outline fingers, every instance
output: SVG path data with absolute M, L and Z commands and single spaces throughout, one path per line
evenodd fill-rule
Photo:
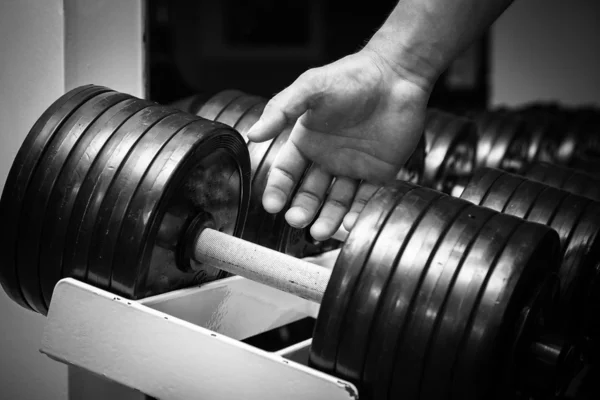
M 320 74 L 314 72 L 314 70 L 309 70 L 303 74 L 291 85 L 271 99 L 266 106 L 260 118 L 247 133 L 248 138 L 252 141 L 257 142 L 265 141 L 273 138 L 279 134 L 287 125 L 291 125 L 303 114 L 309 109 L 311 105 L 320 94 Z
M 350 209 L 351 205 L 356 193 L 359 183 L 355 180 L 343 177 L 338 177 L 333 184 L 325 202 L 322 208 L 318 218 L 313 225 L 310 232 L 312 237 L 319 241 L 327 240 L 336 232 L 341 225 L 344 218 Z
M 293 142 L 288 139 L 276 157 L 270 169 L 269 175 L 262 199 L 265 210 L 270 213 L 278 213 L 284 208 L 298 181 L 299 182 L 308 166 L 308 161 L 300 152 Z
M 350 231 L 354 225 L 358 216 L 373 195 L 380 187 L 366 182 L 362 182 L 355 197 L 354 197 L 352 205 L 349 212 L 345 216 L 343 220 L 343 225 L 346 230 Z
M 332 182 L 333 176 L 318 166 L 314 164 L 304 178 L 294 198 L 291 206 L 285 216 L 288 223 L 292 226 L 298 228 L 303 228 L 311 223 L 318 211 Z

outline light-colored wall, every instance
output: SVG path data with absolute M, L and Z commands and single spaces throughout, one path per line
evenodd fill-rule
M 493 29 L 493 37 L 491 75 L 492 104 L 501 104 L 514 105 L 533 100 L 551 100 L 558 99 L 567 104 L 593 103 L 600 106 L 600 22 L 600 2 L 596 0 L 516 0 L 509 9 L 496 23 Z
M 0 4 L 0 181 L 3 185 L 15 155 L 22 141 L 37 118 L 64 91 L 63 36 L 63 13 L 62 0 L 2 0 Z M 0 290 L 0 315 L 2 319 L 0 326 L 0 399 L 30 400 L 41 399 L 66 399 L 67 369 L 39 353 L 44 317 L 25 310 L 15 304 Z

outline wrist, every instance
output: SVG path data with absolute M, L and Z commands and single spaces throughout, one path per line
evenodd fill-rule
M 365 46 L 363 50 L 373 55 L 379 63 L 383 64 L 395 75 L 397 79 L 407 81 L 412 83 L 429 93 L 432 89 L 436 81 L 446 67 L 446 62 L 440 53 L 429 47 L 423 44 L 404 44 L 396 40 L 391 39 L 385 32 L 378 31 Z

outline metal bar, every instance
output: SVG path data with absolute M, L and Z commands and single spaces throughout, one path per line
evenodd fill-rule
M 317 303 L 321 301 L 331 274 L 329 270 L 320 266 L 290 256 L 211 229 L 204 229 L 200 234 L 195 244 L 194 257 L 198 262 L 207 264 L 228 272 L 232 273 Z

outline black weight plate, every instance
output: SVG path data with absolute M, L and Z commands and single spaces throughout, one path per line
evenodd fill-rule
M 442 321 L 444 307 L 453 284 L 460 271 L 460 265 L 483 226 L 496 214 L 494 211 L 474 205 L 470 205 L 463 210 L 447 232 L 431 260 L 428 272 L 423 281 L 417 299 L 414 314 L 422 316 L 420 321 L 415 320 L 408 333 L 407 340 L 412 337 L 414 348 L 417 354 L 421 351 L 420 369 L 419 385 L 422 398 L 432 398 L 429 393 L 436 390 L 431 385 L 437 378 L 435 367 L 435 354 L 431 354 L 431 344 Z M 443 371 L 446 375 L 449 371 Z
M 18 232 L 17 256 L 18 274 L 24 296 L 30 306 L 38 312 L 45 315 L 47 311 L 47 306 L 42 298 L 39 265 L 39 249 L 41 241 L 42 224 L 51 191 L 62 168 L 72 148 L 77 142 L 83 132 L 96 117 L 108 107 L 124 97 L 120 96 L 116 99 L 117 93 L 98 90 L 98 94 L 84 102 L 54 133 L 38 163 L 35 173 L 31 176 L 31 180 L 23 201 L 23 213 Z
M 499 118 L 497 128 L 498 136 L 493 146 L 486 159 L 485 165 L 488 167 L 498 168 L 503 167 L 503 162 L 509 153 L 510 150 L 515 139 L 522 139 L 518 136 L 525 134 L 519 131 L 519 126 L 517 122 L 509 117 Z
M 451 117 L 438 114 L 436 119 L 426 126 L 426 137 L 430 137 L 434 141 L 430 147 L 425 160 L 425 168 L 423 176 L 423 181 L 425 185 L 434 186 L 439 177 L 441 169 L 459 133 L 454 127 Z M 437 133 L 427 135 L 432 129 L 439 129 Z
M 265 211 L 262 205 L 262 197 L 267 184 L 272 165 L 281 149 L 288 140 L 291 133 L 291 128 L 287 128 L 274 139 L 268 151 L 265 155 L 260 166 L 255 175 L 252 184 L 252 193 L 250 207 L 257 223 L 254 227 L 257 233 L 256 243 L 271 249 L 279 250 L 278 245 L 280 238 L 280 233 L 274 230 L 278 218 L 284 218 L 285 213 L 291 202 L 291 197 L 284 209 L 276 214 L 271 214 Z M 294 193 L 301 183 L 301 179 L 293 189 L 291 193 Z
M 57 132 L 40 163 L 40 170 L 32 180 L 32 184 L 39 189 L 30 194 L 31 202 L 26 201 L 25 206 L 32 210 L 28 215 L 26 234 L 28 242 L 27 246 L 23 246 L 23 262 L 36 269 L 36 274 L 39 280 L 39 286 L 42 296 L 43 314 L 47 312 L 49 297 L 44 297 L 44 292 L 51 295 L 53 289 L 58 280 L 56 277 L 60 276 L 61 268 L 60 264 L 53 264 L 50 260 L 43 257 L 46 247 L 57 238 L 59 226 L 68 216 L 61 214 L 55 214 L 55 200 L 52 195 L 56 191 L 59 184 L 61 175 L 73 176 L 73 171 L 68 168 L 69 161 L 78 147 L 84 142 L 83 146 L 87 146 L 85 139 L 87 129 L 108 109 L 131 96 L 114 92 L 104 92 L 89 100 L 78 109 L 63 125 Z M 49 281 L 46 279 L 48 275 L 54 278 Z
M 524 180 L 516 189 L 507 204 L 504 210 L 504 213 L 521 218 L 526 218 L 529 214 L 536 200 L 547 187 L 546 185 L 540 183 L 527 180 Z
M 562 201 L 558 209 L 548 225 L 557 231 L 561 239 L 561 249 L 565 254 L 566 258 L 569 247 L 569 242 L 572 236 L 575 227 L 581 217 L 585 208 L 590 201 L 590 200 L 577 195 L 568 194 Z
M 561 283 L 561 310 L 566 322 L 578 320 L 583 311 L 581 301 L 585 279 L 598 261 L 597 239 L 599 227 L 598 222 L 598 215 L 594 215 L 590 210 L 597 212 L 600 208 L 596 203 L 578 196 L 570 195 L 567 199 L 577 198 L 577 206 L 571 204 L 569 216 L 574 222 L 564 227 L 565 232 L 569 233 L 559 276 Z M 554 226 L 559 224 L 558 215 L 552 223 L 552 228 L 559 230 Z
M 564 199 L 568 196 L 568 192 L 551 187 L 547 187 L 539 195 L 527 217 L 527 220 L 533 222 L 548 225 L 559 210 L 563 199 Z
M 381 228 L 376 241 L 367 257 L 343 318 L 341 334 L 337 349 L 337 354 L 335 370 L 337 376 L 341 376 L 356 384 L 360 383 L 366 359 L 367 349 L 369 345 L 371 328 L 379 309 L 380 301 L 386 288 L 398 258 L 405 250 L 407 244 L 425 212 L 443 194 L 419 189 L 409 189 L 399 196 L 395 207 Z M 371 398 L 378 391 L 371 386 L 368 390 Z M 378 368 L 384 366 L 379 362 Z M 389 351 L 388 356 L 393 355 Z M 391 365 L 392 360 L 387 364 Z M 381 357 L 385 356 L 382 352 Z
M 499 170 L 488 168 L 480 168 L 473 176 L 462 193 L 460 198 L 477 205 L 481 203 L 496 180 L 500 178 L 505 173 Z
M 468 329 L 463 336 L 455 365 L 453 369 L 453 398 L 472 399 L 490 398 L 495 384 L 495 379 L 501 371 L 498 367 L 499 361 L 505 358 L 508 343 L 520 311 L 526 303 L 529 293 L 547 276 L 558 269 L 559 251 L 559 240 L 557 234 L 549 228 L 536 224 L 525 223 L 520 225 L 518 229 L 513 233 L 495 264 L 487 273 L 478 301 L 469 318 Z
M 358 280 L 360 273 L 381 228 L 396 201 L 396 195 L 405 191 L 414 185 L 399 181 L 392 186 L 381 188 L 373 195 L 360 214 L 343 247 L 337 259 L 321 303 L 319 314 L 315 326 L 309 358 L 309 363 L 318 369 L 330 373 L 334 371 L 335 366 L 337 346 L 342 327 L 343 312 L 347 310 L 350 299 Z
M 490 272 L 512 233 L 523 223 L 520 219 L 497 213 L 484 226 L 464 257 L 457 276 L 447 297 L 439 323 L 436 327 L 436 334 L 432 340 L 424 374 L 424 383 L 422 389 L 430 398 L 441 399 L 448 398 L 451 391 L 452 369 L 459 352 L 462 337 L 468 329 L 469 316 L 476 306 L 488 272 Z M 436 388 L 430 387 L 432 377 L 437 377 Z
M 42 268 L 40 272 L 44 300 L 49 304 L 53 289 L 58 280 L 65 277 L 62 267 L 63 261 L 63 251 L 67 244 L 66 236 L 73 208 L 80 189 L 84 183 L 90 170 L 96 159 L 114 132 L 129 117 L 141 109 L 149 106 L 151 102 L 142 102 L 137 99 L 129 98 L 111 107 L 98 118 L 87 130 L 71 153 L 59 177 L 51 195 L 44 221 L 44 229 L 42 235 L 47 241 L 42 243 L 40 251 L 40 258 L 48 268 Z
M 96 219 L 94 230 L 91 236 L 93 245 L 89 252 L 87 281 L 95 286 L 103 288 L 109 287 L 111 274 L 116 253 L 117 240 L 121 231 L 121 227 L 131 200 L 134 193 L 150 166 L 161 150 L 176 133 L 197 119 L 188 113 L 177 113 L 167 116 L 148 129 L 134 146 L 123 163 L 119 166 L 119 170 L 106 193 Z
M 477 138 L 474 125 L 467 121 L 461 121 L 457 119 L 451 124 L 451 128 L 457 130 L 456 138 L 449 149 L 446 157 L 440 169 L 441 174 L 438 179 L 437 188 L 447 193 L 452 193 L 456 186 L 465 187 L 473 173 L 476 160 L 476 156 Z
M 439 136 L 444 134 L 444 130 L 445 126 L 449 121 L 449 119 L 445 117 L 449 115 L 442 111 L 435 109 L 428 109 L 426 114 L 424 131 L 425 141 L 426 146 L 425 149 L 427 156 L 435 144 L 435 142 Z
M 477 128 L 477 133 L 479 138 L 477 146 L 477 167 L 482 167 L 486 166 L 486 160 L 493 147 L 496 136 L 496 132 L 490 128 L 490 127 L 494 121 L 493 115 L 488 113 L 478 116 L 475 121 Z
M 18 276 L 16 260 L 17 234 L 20 224 L 20 218 L 24 197 L 32 176 L 36 170 L 38 162 L 54 132 L 77 108 L 83 102 L 98 93 L 98 88 L 91 85 L 76 88 L 63 95 L 50 106 L 35 123 L 24 140 L 14 160 L 6 180 L 0 202 L 0 215 L 4 226 L 0 249 L 3 259 L 4 266 L 0 270 L 0 283 L 9 297 L 18 304 L 26 308 L 30 308 L 23 295 Z M 110 90 L 103 87 L 104 92 Z
M 600 201 L 600 180 L 592 177 L 586 174 L 579 172 L 575 172 L 562 184 L 562 189 L 574 194 L 580 195 L 586 197 L 595 201 Z
M 226 107 L 216 120 L 229 126 L 234 127 L 243 116 L 256 105 L 260 103 L 266 103 L 266 100 L 256 96 L 244 95 L 237 98 L 228 105 Z M 247 131 L 243 133 L 244 140 L 248 141 L 245 134 Z
M 401 329 L 398 333 L 396 341 L 396 349 L 391 351 L 394 359 L 390 392 L 390 398 L 419 399 L 420 381 L 427 342 L 418 337 L 414 337 L 413 325 L 420 328 L 423 318 L 427 318 L 428 310 L 421 310 L 419 300 L 423 282 L 428 278 L 431 261 L 437 249 L 443 243 L 445 234 L 463 210 L 471 205 L 468 202 L 450 197 L 442 197 L 432 204 L 414 232 L 400 259 L 394 275 L 402 275 L 397 278 L 397 282 L 402 281 L 402 286 L 397 288 L 399 294 L 396 304 L 394 319 L 398 318 L 398 325 Z M 425 314 L 418 314 L 419 310 Z
M 214 229 L 239 237 L 243 229 L 250 191 L 250 169 L 246 146 L 241 136 L 232 130 L 221 129 L 206 121 L 194 121 L 176 133 L 164 147 L 152 163 L 134 194 L 123 222 L 117 246 L 110 289 L 126 297 L 139 298 L 213 280 L 224 275 L 221 271 L 207 266 L 192 268 L 191 264 L 184 266 L 178 256 L 178 248 L 186 245 L 181 241 L 184 230 L 199 213 L 210 213 L 215 224 Z
M 248 142 L 248 148 L 250 156 L 252 170 L 251 174 L 253 181 L 256 174 L 256 172 L 260 167 L 261 163 L 273 142 L 273 140 L 269 140 L 262 143 Z M 245 137 L 248 131 L 259 119 L 266 104 L 264 103 L 259 103 L 251 108 L 237 123 L 234 128 Z
M 73 207 L 66 238 L 67 247 L 65 247 L 63 254 L 63 272 L 65 276 L 71 276 L 83 281 L 87 281 L 88 255 L 90 248 L 94 245 L 92 241 L 92 233 L 96 225 L 96 219 L 106 193 L 109 189 L 122 164 L 132 149 L 145 132 L 162 119 L 178 111 L 174 109 L 168 109 L 162 106 L 148 106 L 135 113 L 117 128 L 96 158 L 85 180 L 81 186 Z
M 487 193 L 479 204 L 480 205 L 500 212 L 504 211 L 513 194 L 519 186 L 524 180 L 522 177 L 508 173 L 503 173 L 493 184 L 490 188 Z
M 226 107 L 233 101 L 237 98 L 245 94 L 241 91 L 235 90 L 225 90 L 218 93 L 212 97 L 204 104 L 200 108 L 196 114 L 197 115 L 212 121 L 216 120 Z

